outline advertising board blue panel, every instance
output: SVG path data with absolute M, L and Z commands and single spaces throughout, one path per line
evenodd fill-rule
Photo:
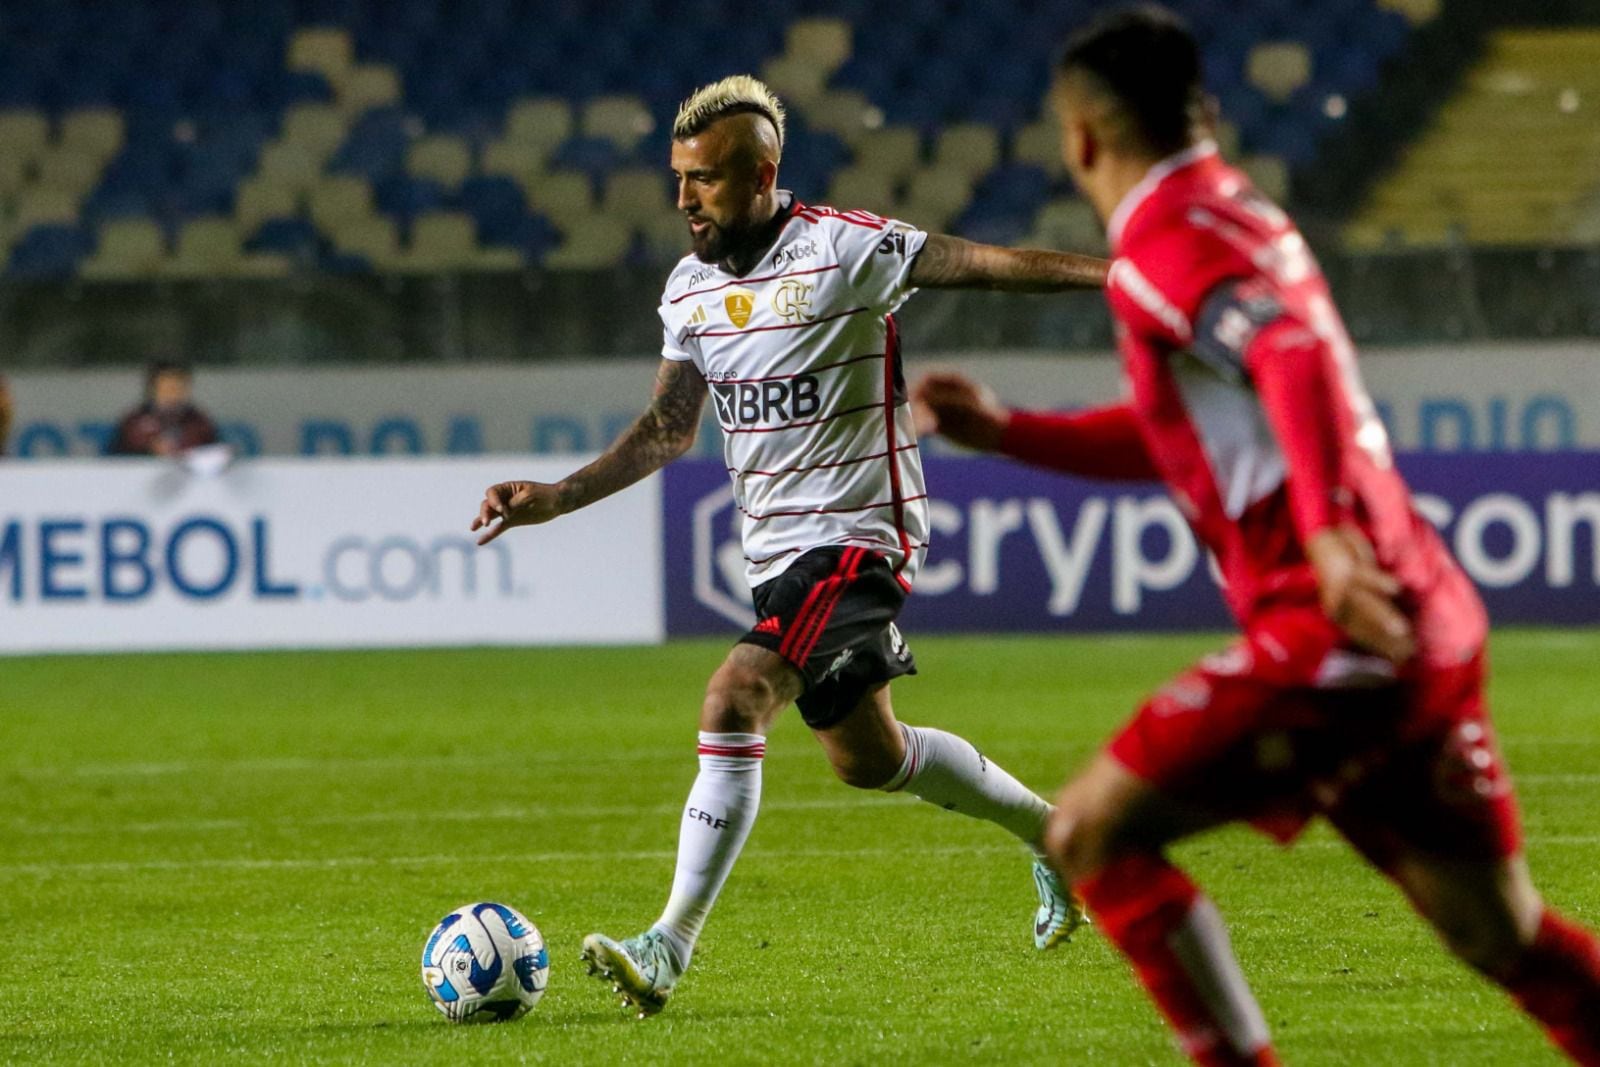
M 907 632 L 1184 630 L 1230 626 L 1207 556 L 1200 551 L 1176 508 L 1158 485 L 1093 482 L 1054 475 L 997 459 L 929 456 L 926 465 L 935 534 L 929 556 L 902 618 Z M 1600 624 L 1600 452 L 1413 455 L 1399 461 L 1424 513 L 1440 527 L 1452 549 L 1482 591 L 1495 623 Z M 720 462 L 694 460 L 668 467 L 663 486 L 663 530 L 668 634 L 732 633 L 752 620 L 726 471 Z

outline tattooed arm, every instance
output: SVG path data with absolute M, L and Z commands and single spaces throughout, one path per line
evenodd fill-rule
M 932 288 L 972 288 L 1040 292 L 1103 287 L 1109 265 L 1107 261 L 1087 255 L 1032 249 L 1013 249 L 977 243 L 948 235 L 930 234 L 914 261 L 909 278 L 910 286 Z
M 695 441 L 706 394 L 704 379 L 691 363 L 663 359 L 657 374 L 652 402 L 647 410 L 596 460 L 556 484 L 512 480 L 489 487 L 471 529 L 484 531 L 477 542 L 482 546 L 512 527 L 542 523 L 595 502 L 637 482 L 684 454 Z

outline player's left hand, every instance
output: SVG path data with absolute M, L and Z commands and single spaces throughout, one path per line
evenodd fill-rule
M 1396 602 L 1401 590 L 1398 580 L 1378 565 L 1371 544 L 1360 530 L 1350 525 L 1323 529 L 1309 539 L 1305 548 L 1316 575 L 1323 610 L 1354 642 L 1400 666 L 1415 654 L 1416 644 L 1413 627 Z
M 476 541 L 479 546 L 488 544 L 510 528 L 547 522 L 564 513 L 558 487 L 550 484 L 527 481 L 509 481 L 490 486 L 486 491 L 478 513 L 469 528 L 473 531 L 485 531 Z

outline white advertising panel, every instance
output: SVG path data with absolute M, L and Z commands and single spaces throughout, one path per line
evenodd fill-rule
M 0 464 L 0 653 L 106 650 L 630 643 L 662 640 L 660 490 L 657 478 L 550 524 L 512 532 L 481 548 L 467 530 L 487 485 L 513 477 L 553 481 L 572 469 L 573 461 L 503 456 L 466 459 L 390 459 L 244 460 L 220 472 L 200 473 L 164 460 Z

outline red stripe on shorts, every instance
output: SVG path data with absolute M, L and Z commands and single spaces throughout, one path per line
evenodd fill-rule
M 778 653 L 796 666 L 801 667 L 820 633 L 818 623 L 825 624 L 845 584 L 853 575 L 853 564 L 865 550 L 858 548 L 848 548 L 841 554 L 834 573 L 814 586 L 780 646 Z

